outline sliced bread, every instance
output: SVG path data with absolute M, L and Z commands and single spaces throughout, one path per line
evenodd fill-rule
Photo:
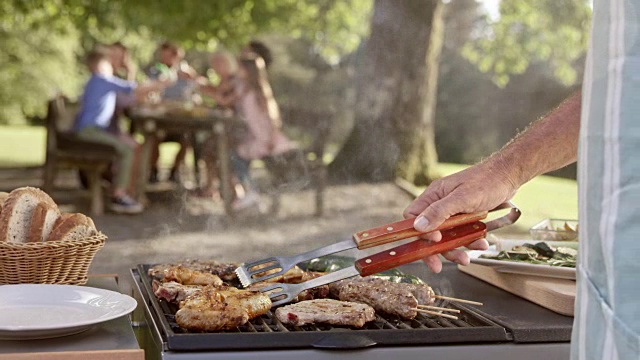
M 4 192 L 0 192 L 0 213 L 2 212 L 4 201 L 5 201 L 9 194 L 9 193 Z
M 97 233 L 97 230 L 94 222 L 92 218 L 88 216 L 85 215 L 86 219 L 86 225 L 88 226 L 92 229 Z
M 56 223 L 60 217 L 60 213 L 57 207 L 52 207 L 48 204 L 40 201 L 34 210 L 29 231 L 28 242 L 42 242 L 47 240 Z
M 67 214 L 63 215 L 49 236 L 47 241 L 64 241 L 69 240 L 74 241 L 81 240 L 96 234 L 95 228 L 90 224 L 94 223 L 84 215 L 77 213 Z
M 39 203 L 43 202 L 52 207 L 56 207 L 55 202 L 45 193 L 39 189 L 30 187 L 14 189 L 8 196 L 3 205 L 3 209 L 0 215 L 0 241 L 5 241 L 17 243 L 26 243 L 28 240 L 32 217 L 35 209 Z

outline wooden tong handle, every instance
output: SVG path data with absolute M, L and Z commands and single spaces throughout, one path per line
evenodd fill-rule
M 425 234 L 416 230 L 413 226 L 415 218 L 410 218 L 378 227 L 358 232 L 353 235 L 353 239 L 357 245 L 358 249 L 364 249 L 381 245 L 409 238 L 420 235 Z M 442 225 L 432 231 L 444 230 L 465 224 L 481 220 L 487 217 L 488 212 L 486 211 L 468 214 L 461 214 L 455 215 L 446 220 Z
M 437 254 L 470 244 L 486 235 L 486 226 L 483 222 L 478 221 L 442 231 L 442 240 L 438 242 L 432 242 L 425 240 L 417 240 L 371 256 L 355 261 L 356 268 L 363 277 L 393 268 L 397 266 L 419 260 L 431 255 Z

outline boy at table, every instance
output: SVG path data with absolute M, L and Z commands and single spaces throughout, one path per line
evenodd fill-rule
M 116 150 L 117 158 L 115 165 L 115 176 L 112 186 L 110 209 L 117 213 L 135 214 L 142 212 L 143 206 L 127 194 L 127 187 L 129 183 L 134 164 L 134 149 L 108 130 L 115 111 L 116 93 L 135 94 L 140 96 L 151 91 L 162 89 L 166 85 L 160 81 L 140 86 L 133 82 L 117 78 L 113 74 L 113 67 L 109 60 L 108 54 L 97 51 L 92 51 L 87 58 L 87 64 L 92 74 L 84 89 L 81 102 L 81 109 L 76 118 L 73 130 L 78 138 L 92 142 L 110 145 Z

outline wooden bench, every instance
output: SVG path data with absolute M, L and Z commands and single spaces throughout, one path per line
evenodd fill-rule
M 54 189 L 55 179 L 59 168 L 74 168 L 82 170 L 87 174 L 88 185 L 91 201 L 91 214 L 100 215 L 104 213 L 104 196 L 101 184 L 102 174 L 109 169 L 110 165 L 117 157 L 115 149 L 110 146 L 81 140 L 68 131 L 73 123 L 75 113 L 67 108 L 65 97 L 59 96 L 49 101 L 46 122 L 47 137 L 46 146 L 46 160 L 44 171 L 43 187 L 45 191 L 50 192 Z
M 281 204 L 280 197 L 282 192 L 292 188 L 297 189 L 309 186 L 313 187 L 315 191 L 315 216 L 322 216 L 324 212 L 324 195 L 327 184 L 327 168 L 323 160 L 325 152 L 325 147 L 330 133 L 334 112 L 324 109 L 304 109 L 289 107 L 283 107 L 282 112 L 284 126 L 300 129 L 310 140 L 302 149 L 293 151 L 276 156 L 272 156 L 262 159 L 271 176 L 274 189 L 272 196 L 272 213 L 278 213 Z

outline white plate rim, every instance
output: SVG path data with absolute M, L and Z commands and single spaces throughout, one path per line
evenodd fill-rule
M 27 333 L 37 331 L 56 330 L 86 327 L 115 319 L 130 313 L 137 307 L 137 301 L 130 296 L 113 291 L 104 289 L 91 287 L 74 285 L 38 284 L 17 284 L 13 285 L 0 285 L 0 294 L 4 291 L 25 291 L 25 289 L 33 289 L 46 291 L 52 287 L 59 289 L 68 289 L 68 291 L 80 291 L 92 293 L 98 296 L 104 296 L 110 301 L 118 301 L 123 307 L 107 315 L 101 316 L 95 319 L 59 324 L 24 326 L 9 326 L 0 324 L 0 331 L 4 332 L 8 331 L 13 332 L 22 332 Z M 43 306 L 57 304 L 49 298 L 45 297 L 40 298 L 45 299 L 42 303 Z
M 504 260 L 499 260 L 479 258 L 480 255 L 497 255 L 498 253 L 494 246 L 488 250 L 481 251 L 477 250 L 467 252 L 471 263 L 492 267 L 498 272 L 518 274 L 524 274 L 545 277 L 550 277 L 576 280 L 576 269 L 574 268 L 552 266 L 543 264 L 534 264 Z

